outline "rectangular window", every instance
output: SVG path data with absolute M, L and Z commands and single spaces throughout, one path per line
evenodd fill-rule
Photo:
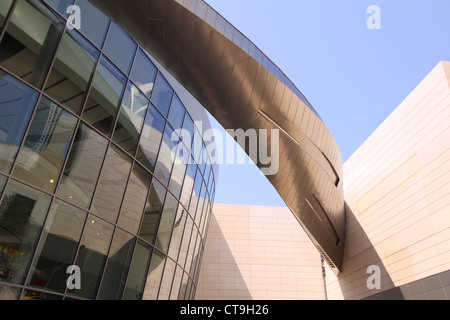
M 2 0 L 4 1 L 0 1 L 0 33 L 2 32 L 3 26 L 11 7 L 13 0 Z
M 167 117 L 169 112 L 170 105 L 172 100 L 173 90 L 163 76 L 160 73 L 157 78 L 156 85 L 154 91 L 152 95 L 152 102 L 154 102 L 156 106 L 163 115 Z
M 150 98 L 152 92 L 154 87 L 155 80 L 157 73 L 157 69 L 144 52 L 140 48 L 136 55 L 135 61 L 133 67 L 130 78 L 143 93 L 149 98 Z
M 149 268 L 147 278 L 147 283 L 146 281 L 143 297 L 144 300 L 156 300 L 158 295 L 160 285 L 162 276 L 164 269 L 166 259 L 165 255 L 156 250 L 154 250 L 153 254 Z
M 158 231 L 156 244 L 157 248 L 167 254 L 168 250 L 175 220 L 178 206 L 178 201 L 171 193 L 167 193 L 162 214 Z
M 177 148 L 177 142 L 171 140 L 173 136 L 178 137 L 176 134 L 174 135 L 174 130 L 167 124 L 165 131 L 159 153 L 158 157 L 158 161 L 155 168 L 155 176 L 166 186 L 168 185 L 170 178 Z
M 145 282 L 146 280 L 149 263 L 153 250 L 150 246 L 141 241 L 138 241 L 132 261 L 123 297 L 123 300 L 142 300 Z
M 152 244 L 155 244 L 156 236 L 157 231 L 162 212 L 162 207 L 165 199 L 166 193 L 166 189 L 154 178 L 152 184 L 150 191 L 147 202 L 141 227 L 139 236 L 146 241 Z
M 76 5 L 80 7 L 82 15 L 81 27 L 80 32 L 93 42 L 97 47 L 102 48 L 105 39 L 106 33 L 110 23 L 110 19 L 102 12 L 95 7 L 87 0 L 77 0 Z
M 126 74 L 128 75 L 133 61 L 134 56 L 136 51 L 137 45 L 126 32 L 115 23 L 111 23 L 111 24 L 105 44 L 104 49 L 105 54 Z

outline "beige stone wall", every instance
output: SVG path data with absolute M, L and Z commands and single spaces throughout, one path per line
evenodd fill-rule
M 327 269 L 327 289 L 329 299 L 358 299 L 450 269 L 450 129 L 450 62 L 441 62 L 433 70 L 352 156 L 344 165 L 345 199 L 349 208 L 347 220 L 347 237 L 343 271 L 338 278 Z M 368 290 L 366 283 L 369 276 L 366 272 L 369 265 L 378 265 L 381 269 L 381 290 Z
M 324 299 L 325 297 L 320 255 L 288 208 L 224 205 L 216 205 L 211 219 L 196 296 L 196 300 L 255 300 Z

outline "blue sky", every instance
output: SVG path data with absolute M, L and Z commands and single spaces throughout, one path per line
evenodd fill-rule
M 209 4 L 261 49 L 296 85 L 318 112 L 337 142 L 345 162 L 352 154 L 441 60 L 450 61 L 450 0 L 340 0 L 206 0 Z M 216 203 L 224 203 L 275 206 L 285 205 L 274 189 L 256 167 L 249 165 L 221 165 L 216 194 Z M 371 15 L 367 10 L 373 4 L 380 8 L 380 29 L 369 29 L 366 24 Z

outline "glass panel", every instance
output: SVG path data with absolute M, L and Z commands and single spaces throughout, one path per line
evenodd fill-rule
M 18 155 L 13 175 L 35 186 L 43 189 L 49 192 L 53 192 L 57 184 L 62 167 L 69 150 L 78 120 L 74 116 L 46 98 L 42 97 L 25 140 L 24 145 Z
M 184 180 L 184 182 L 181 195 L 180 197 L 180 201 L 184 207 L 188 208 L 191 200 L 192 191 L 194 186 L 195 178 L 197 167 L 192 158 L 191 157 L 191 161 L 187 166 L 187 168 Z
M 74 138 L 74 142 L 65 167 L 63 171 L 62 179 L 57 192 L 58 196 L 82 207 L 86 208 L 90 205 L 93 193 L 96 185 L 108 144 L 107 140 L 83 123 L 79 128 Z
M 152 100 L 164 116 L 168 117 L 169 108 L 172 100 L 173 90 L 168 83 L 160 73 L 157 78 L 155 89 L 152 96 Z
M 19 0 L 16 6 L 6 30 L 5 34 L 0 45 L 0 64 L 7 69 L 37 87 L 41 88 L 43 84 L 61 36 L 64 26 L 54 13 L 42 6 L 36 7 L 35 1 Z
M 173 283 L 170 296 L 170 300 L 177 300 L 179 295 L 183 274 L 184 273 L 182 268 L 178 267 L 176 268 L 176 272 L 174 276 Z
M 123 298 L 123 300 L 141 300 L 142 298 L 144 287 L 144 283 L 147 272 L 148 265 L 152 252 L 152 248 L 141 241 L 139 241 L 136 246 L 136 247 L 129 273 Z
M 10 286 L 0 285 L 0 300 L 8 301 L 17 300 L 20 294 L 21 290 L 21 288 L 9 287 Z
M 105 161 L 93 201 L 91 208 L 92 212 L 112 222 L 116 222 L 117 218 L 124 194 L 128 178 L 131 168 L 131 158 L 130 158 L 116 147 L 111 145 L 107 153 Z
M 181 191 L 186 171 L 185 157 L 182 152 L 186 152 L 183 142 L 178 144 L 177 158 L 174 164 L 170 181 L 169 186 L 169 190 L 174 194 L 176 198 L 180 198 Z M 188 154 L 187 157 L 190 158 Z
M 80 269 L 81 289 L 66 290 L 71 294 L 91 299 L 95 298 L 102 275 L 111 241 L 113 230 L 113 226 L 106 222 L 91 215 L 89 215 L 86 224 L 75 263 Z
M 183 273 L 183 276 L 182 281 L 180 287 L 179 293 L 178 300 L 185 300 L 186 293 L 188 285 L 189 278 L 187 274 L 185 273 Z
M 69 15 L 67 12 L 68 7 L 73 4 L 74 0 L 43 0 L 46 2 L 63 16 L 68 17 Z
M 156 250 L 154 250 L 147 276 L 144 293 L 143 296 L 143 300 L 156 300 L 158 295 L 159 288 L 161 283 L 161 279 L 164 268 L 166 257 L 165 255 Z
M 165 120 L 161 114 L 156 109 L 152 104 L 150 104 L 148 110 L 137 153 L 137 160 L 143 164 L 146 168 L 153 172 L 156 164 L 157 155 L 160 148 L 162 138 L 165 126 Z
M 174 161 L 177 148 L 177 142 L 172 141 L 172 135 L 178 137 L 174 132 L 174 130 L 167 124 L 163 138 L 163 142 L 160 149 L 157 164 L 155 168 L 155 175 L 164 185 L 168 185 Z
M 148 97 L 150 97 L 154 87 L 154 84 L 157 72 L 157 68 L 153 64 L 144 52 L 140 48 L 136 55 L 135 61 L 133 67 L 130 78 L 143 93 Z
M 77 32 L 68 29 L 63 37 L 53 66 L 50 72 L 49 80 L 46 83 L 45 92 L 50 96 L 79 115 L 84 102 L 86 93 L 94 68 L 99 56 L 99 51 L 92 46 L 88 41 Z
M 24 135 L 30 119 L 38 97 L 38 93 L 14 78 L 0 70 L 0 170 L 9 173 Z
M 194 186 L 190 204 L 189 207 L 189 211 L 192 216 L 195 217 L 196 210 L 200 195 L 201 189 L 202 179 L 201 175 L 200 170 L 197 169 L 197 171 Z
M 172 233 L 170 245 L 169 250 L 169 256 L 173 258 L 173 259 L 177 259 L 181 246 L 181 242 L 183 235 L 183 233 L 186 222 L 187 213 L 184 208 L 180 205 L 178 208 Z
M 182 128 L 185 114 L 185 109 L 183 105 L 179 99 L 175 94 L 174 96 L 168 118 L 168 119 L 172 126 L 176 130 L 180 129 Z
M 49 207 L 51 199 L 51 197 L 36 190 L 14 181 L 11 181 L 6 190 L 0 208 L 0 281 L 4 281 L 19 284 L 23 283 L 27 271 Z
M 118 109 L 125 86 L 127 80 L 125 76 L 116 69 L 106 58 L 102 57 L 98 66 L 83 114 L 83 118 L 104 134 L 109 135 L 111 131 Z
M 139 236 L 146 241 L 152 244 L 156 243 L 155 242 L 158 226 L 162 212 L 162 208 L 164 201 L 166 193 L 166 189 L 154 178 L 152 184 L 149 194 L 142 224 Z
M 189 249 L 189 245 L 192 232 L 194 226 L 193 221 L 190 215 L 187 215 L 186 223 L 181 246 L 180 251 L 178 258 L 178 264 L 182 267 L 184 268 L 185 266 L 187 254 Z
M 189 150 L 191 150 L 192 144 L 193 144 L 195 128 L 194 122 L 188 113 L 186 111 L 185 119 L 183 125 L 183 129 L 187 130 L 188 133 L 189 131 L 190 137 L 190 145 L 186 140 L 185 143 L 186 145 Z
M 0 1 L 0 34 L 3 28 L 3 25 L 5 21 L 10 9 L 13 2 L 13 0 L 2 0 L 4 1 Z
M 128 74 L 130 70 L 137 47 L 136 43 L 132 40 L 130 36 L 115 23 L 111 23 L 110 29 L 108 34 L 104 48 L 105 53 L 124 73 Z
M 134 234 L 138 233 L 140 224 L 145 207 L 151 180 L 151 175 L 142 167 L 136 163 L 133 168 L 121 209 L 118 222 L 118 225 L 130 232 Z
M 158 297 L 158 300 L 169 300 L 169 298 L 172 286 L 175 271 L 176 265 L 172 260 L 168 259 L 167 258 L 166 264 L 164 268 L 164 272 Z
M 83 227 L 85 223 L 87 215 L 85 212 L 59 200 L 56 200 L 51 207 L 44 229 L 37 252 L 33 267 L 31 269 L 32 276 L 28 284 L 34 286 L 57 291 L 63 293 L 66 287 L 66 282 L 69 276 L 66 272 L 67 268 L 73 263 Z
M 127 277 L 134 248 L 136 238 L 117 228 L 111 248 L 107 264 L 102 281 L 98 297 L 101 300 L 121 300 Z
M 24 300 L 28 301 L 33 300 L 63 300 L 63 296 L 53 294 L 32 290 L 25 289 L 20 298 L 20 300 Z
M 0 175 L 0 197 L 2 193 L 6 182 L 7 178 L 6 176 Z
M 156 244 L 157 248 L 166 253 L 167 253 L 169 246 L 174 223 L 177 211 L 178 205 L 178 201 L 171 193 L 167 193 L 166 199 L 164 205 L 163 213 L 162 214 L 157 236 L 157 240 Z
M 87 0 L 77 0 L 76 5 L 79 6 L 82 13 L 82 18 L 81 27 L 80 31 L 90 40 L 96 45 L 100 48 L 103 46 L 104 41 L 107 30 L 109 26 L 110 20 L 108 17 L 95 7 Z
M 113 140 L 118 144 L 126 151 L 133 155 L 134 155 L 139 139 L 147 110 L 149 102 L 145 96 L 133 85 L 129 83 L 123 99 L 120 111 L 119 119 L 116 125 Z
M 202 137 L 198 131 L 199 130 L 195 130 L 195 132 L 193 138 L 192 150 L 191 152 L 194 159 L 195 163 L 199 164 L 200 162 L 200 156 L 202 151 L 203 145 Z
M 195 228 L 192 232 L 192 235 L 189 247 L 189 249 L 186 261 L 185 270 L 188 271 L 192 272 L 191 269 L 192 264 L 194 255 L 194 251 L 196 247 L 198 235 L 198 233 Z

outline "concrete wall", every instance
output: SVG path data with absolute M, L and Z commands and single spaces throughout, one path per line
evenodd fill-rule
M 325 294 L 320 255 L 288 208 L 281 208 L 227 205 L 221 205 L 215 204 L 209 229 L 196 296 L 196 300 L 262 300 L 280 300 L 325 299 Z
M 432 71 L 351 157 L 344 165 L 344 185 L 345 199 L 348 206 L 347 219 L 347 234 L 343 271 L 337 278 L 332 272 L 327 272 L 327 283 L 328 299 L 360 299 L 434 275 L 450 269 L 450 128 L 450 62 L 441 62 Z M 381 290 L 368 290 L 366 283 L 369 276 L 366 272 L 369 265 L 378 265 L 381 270 Z

